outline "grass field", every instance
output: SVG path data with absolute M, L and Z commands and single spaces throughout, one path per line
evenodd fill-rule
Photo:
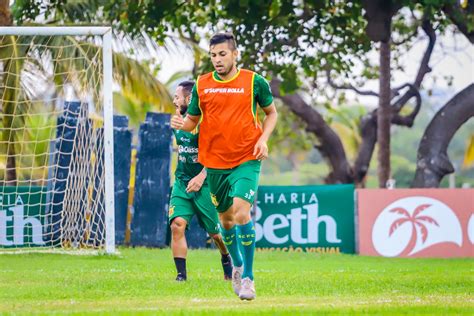
M 188 282 L 182 284 L 174 281 L 175 272 L 170 250 L 136 249 L 120 249 L 120 256 L 79 256 L 46 254 L 0 255 L 0 314 L 27 314 L 35 313 L 47 315 L 68 313 L 73 314 L 141 315 L 146 314 L 232 314 L 243 315 L 256 313 L 281 315 L 316 314 L 358 314 L 362 313 L 387 314 L 474 314 L 474 261 L 469 259 L 444 260 L 440 259 L 396 259 L 374 258 L 345 255 L 317 255 L 313 253 L 278 253 L 260 252 L 256 254 L 256 272 L 257 300 L 249 302 L 241 301 L 232 293 L 230 283 L 223 281 L 218 252 L 210 250 L 191 250 L 188 257 Z

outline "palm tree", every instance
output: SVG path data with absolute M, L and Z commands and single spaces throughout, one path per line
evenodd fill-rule
M 100 90 L 101 64 L 91 68 L 85 61 L 94 60 L 100 60 L 101 48 L 94 43 L 84 41 L 80 42 L 73 37 L 31 37 L 25 36 L 19 37 L 5 36 L 0 39 L 1 50 L 0 57 L 5 72 L 1 79 L 2 111 L 2 123 L 3 131 L 2 136 L 3 154 L 6 158 L 6 173 L 4 179 L 10 185 L 16 185 L 16 161 L 19 137 L 18 133 L 25 124 L 26 114 L 43 105 L 32 101 L 42 99 L 42 95 L 47 91 L 53 89 L 55 97 L 60 97 L 65 92 L 60 89 L 67 83 L 71 83 L 74 88 L 76 96 L 87 91 L 80 91 L 84 87 L 95 87 Z M 121 53 L 113 53 L 113 77 L 120 87 L 123 95 L 133 100 L 136 105 L 150 104 L 149 109 L 171 112 L 173 109 L 170 96 L 165 86 L 156 79 L 145 66 L 138 61 L 128 57 Z M 94 95 L 98 96 L 100 91 L 94 91 Z
M 101 49 L 94 40 L 79 39 L 69 36 L 58 37 L 4 36 L 0 39 L 0 64 L 4 72 L 0 77 L 0 86 L 2 118 L 0 122 L 2 130 L 0 152 L 0 164 L 6 172 L 3 177 L 7 185 L 16 185 L 17 177 L 17 159 L 23 137 L 17 132 L 29 124 L 33 124 L 33 131 L 37 121 L 26 120 L 26 113 L 32 113 L 48 105 L 42 102 L 33 102 L 32 100 L 43 100 L 46 93 L 59 97 L 65 92 L 59 87 L 71 82 L 76 94 L 81 94 L 83 86 L 96 86 L 99 90 L 99 85 L 94 85 L 100 80 L 101 64 L 95 67 L 86 67 L 84 60 L 100 60 Z M 121 33 L 115 34 L 117 39 L 114 45 L 123 52 L 113 52 L 113 78 L 120 87 L 121 93 L 114 93 L 114 103 L 123 104 L 122 99 L 128 100 L 125 110 L 150 110 L 173 113 L 173 107 L 167 87 L 156 79 L 155 74 L 143 60 L 143 50 L 152 50 L 145 58 L 157 53 L 147 37 L 138 37 L 133 39 Z M 88 9 L 79 4 L 87 2 L 68 3 L 66 10 L 56 13 L 55 21 L 73 20 L 73 15 Z M 0 25 L 11 25 L 9 0 L 0 0 Z M 124 53 L 126 48 L 129 54 L 130 46 L 142 53 L 140 58 Z M 26 150 L 38 152 L 38 146 Z
M 423 211 L 432 205 L 428 204 L 422 204 L 417 207 L 414 211 L 412 216 L 405 208 L 395 208 L 389 211 L 392 213 L 403 215 L 404 217 L 396 220 L 390 227 L 389 232 L 389 237 L 403 224 L 408 222 L 412 224 L 412 234 L 409 242 L 400 256 L 408 256 L 414 248 L 418 239 L 416 227 L 417 226 L 421 229 L 421 239 L 423 244 L 428 236 L 428 231 L 425 225 L 425 222 L 438 226 L 440 225 L 432 217 L 419 215 Z
M 7 146 L 5 145 L 11 137 L 11 129 L 6 129 L 5 126 L 12 126 L 11 116 L 3 115 L 2 126 L 2 149 L 6 151 L 7 160 L 5 166 L 6 173 L 5 178 L 8 181 L 14 181 L 10 184 L 15 185 L 16 175 L 15 150 L 14 146 Z M 9 0 L 0 0 L 0 26 L 8 26 L 12 25 L 12 22 L 9 4 Z M 11 110 L 11 101 L 17 99 L 17 94 L 15 90 L 9 89 L 3 89 L 2 94 L 4 96 L 2 102 L 2 113 L 8 113 L 8 110 Z M 16 62 L 12 62 L 9 64 L 5 64 L 3 69 L 12 70 L 16 70 L 17 68 Z M 7 81 L 1 86 L 8 87 L 11 82 Z

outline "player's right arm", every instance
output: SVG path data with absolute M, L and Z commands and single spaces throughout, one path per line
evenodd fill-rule
M 173 129 L 177 129 L 182 130 L 189 132 L 193 131 L 199 123 L 200 115 L 196 116 L 187 114 L 183 119 L 183 117 L 177 109 L 175 115 L 172 116 L 171 121 L 171 126 Z

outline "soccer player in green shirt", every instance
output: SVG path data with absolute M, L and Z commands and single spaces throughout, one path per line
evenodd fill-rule
M 193 216 L 196 215 L 199 223 L 213 239 L 221 254 L 221 261 L 224 272 L 224 277 L 227 281 L 232 279 L 232 266 L 231 259 L 219 231 L 219 222 L 216 209 L 211 200 L 209 189 L 206 179 L 206 171 L 198 161 L 198 131 L 199 125 L 192 132 L 188 132 L 179 130 L 173 130 L 178 148 L 178 162 L 175 174 L 175 180 L 170 201 L 169 212 L 169 220 L 172 236 L 172 240 L 171 247 L 177 271 L 176 281 L 186 281 L 187 277 L 186 265 L 187 245 L 185 236 L 185 232 Z M 179 84 L 176 90 L 173 101 L 177 111 L 181 116 L 186 114 L 191 92 L 195 82 L 189 81 L 184 81 Z

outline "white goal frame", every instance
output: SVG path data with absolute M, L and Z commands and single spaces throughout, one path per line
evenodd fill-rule
M 113 138 L 113 93 L 112 89 L 113 83 L 112 71 L 113 67 L 112 54 L 112 27 L 91 27 L 87 26 L 69 27 L 58 26 L 54 27 L 48 27 L 36 26 L 34 27 L 0 27 L 0 36 L 98 36 L 102 36 L 103 76 L 103 98 L 102 98 L 104 113 L 104 138 L 105 198 L 105 252 L 109 254 L 115 253 L 115 220 L 114 215 L 115 211 L 114 204 L 114 166 L 113 147 L 114 143 Z

